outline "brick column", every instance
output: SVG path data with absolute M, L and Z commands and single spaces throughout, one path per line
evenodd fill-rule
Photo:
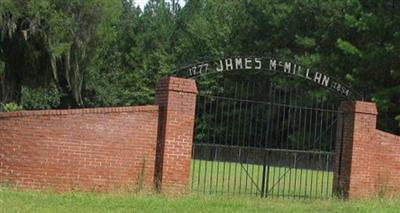
M 157 166 L 156 177 L 158 188 L 161 192 L 179 194 L 188 192 L 189 188 L 189 183 L 192 153 L 193 132 L 194 126 L 197 88 L 194 80 L 171 77 L 161 79 L 156 88 L 156 102 L 160 107 L 159 145 L 157 151 L 157 159 L 156 164 Z
M 339 116 L 336 149 L 336 155 L 334 185 L 334 189 L 337 194 L 345 198 L 352 198 L 365 197 L 375 193 L 376 177 L 376 155 L 377 149 L 376 134 L 377 109 L 375 103 L 372 103 L 356 101 L 357 102 L 342 102 L 340 109 L 344 112 Z

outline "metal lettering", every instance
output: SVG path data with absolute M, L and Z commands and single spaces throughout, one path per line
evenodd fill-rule
M 310 76 L 310 69 L 307 69 L 305 78 L 309 80 L 313 80 L 312 79 Z
M 252 68 L 251 65 L 252 60 L 248 58 L 245 58 L 245 69 L 251 69 Z
M 344 95 L 349 96 L 350 94 L 350 90 L 347 89 L 344 93 Z
M 284 67 L 284 65 L 285 63 L 281 61 L 279 61 L 278 64 L 279 67 Z
M 341 89 L 341 85 L 338 83 L 336 88 L 338 92 L 339 90 L 339 93 Z
M 275 60 L 270 59 L 272 60 L 270 60 L 269 69 L 272 70 L 276 71 L 277 67 L 277 61 Z
M 329 86 L 330 78 L 331 77 L 329 77 L 325 75 L 324 74 L 322 81 L 322 83 L 321 84 L 327 87 Z
M 223 66 L 223 61 L 221 60 L 220 59 L 219 64 L 217 62 L 217 66 L 216 71 L 218 72 L 222 72 L 224 67 Z
M 235 61 L 235 66 L 237 70 L 242 69 L 243 69 L 243 63 L 242 58 L 236 58 Z
M 226 70 L 233 70 L 234 68 L 233 64 L 233 60 L 231 59 L 225 59 Z
M 321 83 L 322 75 L 321 73 L 317 72 L 316 71 L 314 78 L 314 82 L 318 83 L 319 85 Z
M 291 63 L 289 62 L 285 62 L 284 67 L 284 72 L 286 73 L 290 73 L 291 71 Z
M 262 68 L 262 64 L 261 59 L 257 58 L 256 57 L 255 62 L 256 64 L 255 69 L 259 69 L 258 70 Z
M 293 64 L 293 68 L 292 70 L 293 72 L 291 73 L 295 75 L 296 73 L 297 64 Z
M 304 77 L 303 71 L 301 66 L 299 64 L 297 67 L 297 71 L 295 72 L 298 76 L 303 77 Z
M 196 75 L 197 74 L 196 69 L 196 67 L 192 67 L 190 70 L 190 71 L 192 75 Z
M 219 72 L 235 70 L 240 70 L 247 69 L 245 70 L 256 69 L 254 70 L 268 69 L 268 67 L 270 71 L 277 71 L 301 77 L 314 82 L 323 86 L 328 87 L 347 97 L 353 96 L 352 91 L 345 86 L 336 81 L 331 77 L 320 72 L 314 72 L 309 69 L 307 69 L 298 64 L 286 61 L 281 61 L 271 58 L 267 59 L 263 58 L 251 58 L 253 57 L 245 58 L 237 57 L 235 58 L 229 58 L 216 61 L 211 64 L 206 63 L 187 68 L 186 73 L 190 76 L 194 77 L 200 75 L 210 72 L 209 67 L 211 66 L 213 70 Z M 268 65 L 263 63 L 270 63 Z

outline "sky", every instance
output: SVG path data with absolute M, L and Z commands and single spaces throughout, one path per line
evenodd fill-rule
M 143 9 L 146 4 L 147 4 L 148 0 L 135 0 L 135 3 L 140 6 L 141 9 Z M 182 0 L 180 4 L 183 5 L 181 4 L 185 1 Z M 168 2 L 170 1 L 168 0 L 167 0 Z
M 136 1 L 136 5 L 137 3 L 140 7 L 141 8 L 143 9 L 146 4 L 148 1 L 149 0 L 136 0 L 135 3 Z

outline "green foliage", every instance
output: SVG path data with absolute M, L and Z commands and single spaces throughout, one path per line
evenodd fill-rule
M 48 109 L 55 108 L 60 105 L 60 98 L 62 95 L 58 88 L 54 85 L 49 86 L 51 87 L 45 88 L 41 87 L 35 88 L 31 88 L 23 87 L 22 90 L 22 96 L 21 105 L 22 105 L 24 109 Z
M 347 41 L 345 41 L 339 38 L 337 41 L 337 45 L 339 49 L 341 49 L 344 53 L 349 55 L 351 56 L 362 57 L 362 54 L 360 50 L 349 42 Z
M 10 87 L 6 84 L 18 85 L 8 90 L 10 97 L 2 97 L 3 102 L 7 98 L 20 103 L 22 86 L 41 87 L 54 81 L 77 105 L 82 105 L 82 93 L 87 73 L 97 55 L 98 46 L 109 37 L 105 36 L 103 30 L 116 21 L 114 17 L 118 15 L 120 0 L 89 0 L 85 1 L 75 0 L 68 1 L 56 0 L 31 0 L 27 1 L 17 0 L 5 0 L 0 9 L 1 18 L 0 25 L 1 40 L 0 51 L 9 70 L 3 84 Z
M 400 126 L 400 115 L 397 115 L 395 118 L 395 119 L 398 123 L 399 128 Z
M 132 2 L 128 1 L 123 3 L 122 10 L 114 29 L 115 33 L 109 43 L 100 51 L 99 58 L 99 62 L 95 69 L 91 70 L 90 75 L 91 80 L 87 84 L 87 88 L 90 94 L 95 94 L 92 96 L 87 96 L 85 100 L 88 105 L 100 106 L 130 105 L 151 103 L 154 96 L 154 90 L 156 83 L 161 76 L 164 76 L 171 71 L 172 58 L 173 54 L 170 51 L 170 41 L 174 27 L 172 9 L 165 1 L 151 1 L 143 12 L 133 6 Z
M 316 42 L 315 38 L 303 37 L 297 35 L 295 36 L 296 42 L 297 44 L 307 49 L 310 49 L 316 46 Z
M 2 75 L 3 76 L 5 68 L 5 64 L 3 61 L 2 62 L 0 58 L 0 80 Z
M 6 112 L 11 112 L 20 111 L 24 108 L 23 107 L 15 103 L 1 103 L 0 106 L 1 110 L 2 109 Z
M 91 193 L 68 193 L 64 194 L 48 192 L 20 192 L 5 188 L 0 188 L 0 209 L 10 213 L 17 212 L 41 212 L 45 213 L 58 212 L 83 212 L 88 213 L 93 212 L 97 213 L 104 212 L 139 212 L 148 213 L 159 212 L 212 212 L 216 213 L 229 212 L 250 212 L 279 212 L 292 213 L 325 212 L 361 213 L 368 212 L 380 213 L 381 212 L 398 212 L 400 209 L 400 199 L 396 198 L 377 198 L 365 200 L 357 200 L 345 201 L 333 199 L 327 200 L 318 200 L 296 199 L 291 200 L 267 198 L 227 196 L 204 196 L 194 195 L 169 197 L 164 195 L 151 195 L 141 194 L 137 195 L 125 194 L 103 195 Z
M 28 108 L 131 105 L 149 103 L 154 99 L 154 87 L 159 78 L 182 66 L 205 59 L 233 55 L 272 55 L 278 58 L 291 60 L 346 81 L 357 91 L 363 93 L 365 100 L 376 100 L 380 108 L 380 122 L 385 129 L 400 132 L 395 116 L 400 114 L 400 95 L 398 88 L 400 84 L 400 7 L 396 1 L 378 1 L 342 0 L 322 1 L 318 0 L 302 1 L 256 0 L 247 1 L 237 0 L 189 0 L 182 9 L 163 0 L 151 0 L 143 11 L 136 7 L 133 0 L 2 0 L 0 7 L 0 81 L 6 90 L 0 92 L 0 101 L 21 103 Z M 26 95 L 25 88 L 29 88 L 37 94 L 36 87 L 43 92 L 50 85 L 56 85 L 58 92 L 46 92 L 49 97 L 39 100 L 36 95 Z M 211 76 L 200 79 L 199 83 L 202 88 L 211 88 L 205 93 L 219 89 L 218 80 Z M 248 72 L 242 72 L 236 79 L 259 80 L 257 76 L 249 77 Z

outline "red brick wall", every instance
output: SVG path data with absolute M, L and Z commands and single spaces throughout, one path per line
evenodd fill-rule
M 378 130 L 376 130 L 377 144 L 377 148 L 378 148 L 375 152 L 376 157 L 375 160 L 377 164 L 376 170 L 377 174 L 376 173 L 377 188 L 378 192 L 381 190 L 386 193 L 390 194 L 400 192 L 400 137 L 395 135 Z
M 160 139 L 161 143 L 158 149 L 159 169 L 157 176 L 159 183 L 159 188 L 162 192 L 178 194 L 188 192 L 192 153 L 192 148 L 194 124 L 196 101 L 197 88 L 194 80 L 175 78 L 162 78 L 156 89 L 156 101 L 160 106 Z
M 183 193 L 188 191 L 190 171 L 193 133 L 197 88 L 194 80 L 174 78 L 163 78 L 157 86 L 156 101 L 159 106 L 151 106 L 70 110 L 28 111 L 13 113 L 0 113 L 0 183 L 5 183 L 25 188 L 45 188 L 61 190 L 129 191 L 144 187 L 151 189 L 156 181 L 161 192 Z M 339 123 L 343 122 L 343 132 L 338 130 L 338 138 L 336 149 L 335 181 L 334 186 L 337 191 L 350 198 L 371 196 L 381 192 L 394 193 L 400 192 L 400 137 L 376 129 L 377 112 L 375 104 L 363 102 L 344 102 L 341 107 L 344 114 L 339 117 Z
M 163 78 L 158 85 L 156 95 L 157 105 L 151 106 L 70 110 L 27 111 L 12 113 L 0 113 L 0 184 L 9 184 L 23 188 L 44 188 L 60 190 L 78 190 L 113 191 L 117 190 L 126 191 L 138 189 L 144 186 L 148 189 L 153 188 L 155 182 L 162 192 L 181 193 L 187 192 L 189 188 L 189 182 L 194 122 L 197 90 L 195 81 L 186 79 L 172 78 Z
M 13 113 L 0 113 L 0 182 L 26 188 L 45 188 L 61 190 L 89 190 L 104 191 L 117 190 L 128 191 L 138 189 L 144 185 L 148 188 L 153 187 L 158 120 L 158 106 L 141 106 L 137 107 L 109 108 L 70 110 L 28 111 Z
M 357 198 L 373 196 L 383 193 L 396 193 L 400 192 L 400 137 L 376 129 L 377 114 L 377 109 L 375 103 L 371 103 L 356 101 L 358 102 L 343 102 L 341 108 L 345 114 L 339 118 L 344 121 L 343 142 L 339 136 L 336 147 L 337 155 L 335 175 L 335 186 L 336 192 L 349 198 Z M 343 147 L 339 148 L 342 143 Z M 340 155 L 342 159 L 339 161 Z

